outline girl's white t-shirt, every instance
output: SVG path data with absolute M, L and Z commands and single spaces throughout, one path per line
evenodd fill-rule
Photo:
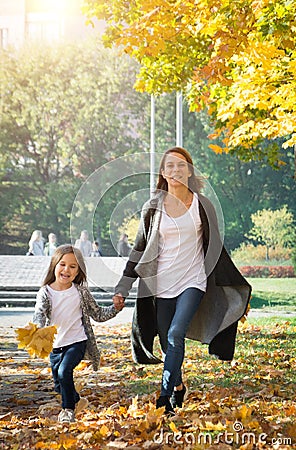
M 159 230 L 160 232 L 157 277 L 157 296 L 163 298 L 172 298 L 177 296 L 190 287 L 195 287 L 203 291 L 206 291 L 207 280 L 204 263 L 204 257 L 202 231 L 202 225 L 199 212 L 198 198 L 197 194 L 194 194 L 192 203 L 189 209 L 180 217 L 172 217 L 168 215 L 163 207 Z
M 86 340 L 87 338 L 82 322 L 82 313 L 80 303 L 80 299 L 79 292 L 73 283 L 72 286 L 65 290 L 57 291 L 48 286 L 47 285 L 52 304 L 52 308 L 51 325 L 55 325 L 57 328 L 57 333 L 54 341 L 53 348 L 61 347 Z

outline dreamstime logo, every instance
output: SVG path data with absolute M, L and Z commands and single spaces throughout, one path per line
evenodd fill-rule
M 262 445 L 266 445 L 269 441 L 273 445 L 292 445 L 292 439 L 288 438 L 280 437 L 268 439 L 268 435 L 265 433 L 261 433 L 258 435 L 252 432 L 246 432 L 241 422 L 237 421 L 232 424 L 233 432 L 226 431 L 226 430 L 215 435 L 209 432 L 164 432 L 163 428 L 153 436 L 153 441 L 158 444 L 164 444 L 168 445 L 172 444 L 187 445 L 215 445 L 223 442 L 228 445 L 236 444 L 239 445 L 257 444 Z
M 96 215 L 100 215 L 100 207 L 106 214 L 106 205 L 111 197 L 116 199 L 116 205 L 109 210 L 105 220 L 109 225 L 109 231 L 112 244 L 115 250 L 118 237 L 118 224 L 122 224 L 124 220 L 129 219 L 136 215 L 138 216 L 143 206 L 150 198 L 150 178 L 151 170 L 150 165 L 151 157 L 150 153 L 136 153 L 138 154 L 127 155 L 113 160 L 105 164 L 92 173 L 79 189 L 73 204 L 70 222 L 70 231 L 71 241 L 73 245 L 83 229 L 88 231 L 90 240 L 94 241 L 95 219 Z M 208 180 L 205 179 L 204 195 L 209 198 L 215 208 L 220 233 L 223 242 L 224 232 L 224 223 L 222 209 L 218 199 Z M 104 270 L 104 276 L 109 279 L 118 279 L 121 274 L 122 266 L 116 267 L 103 258 Z M 214 252 L 209 259 L 208 263 L 209 271 L 212 270 L 219 256 L 221 248 L 213 243 Z M 100 285 L 95 274 L 88 274 L 89 281 L 94 285 Z M 163 155 L 155 154 L 156 170 L 155 177 L 157 176 L 159 163 Z M 158 255 L 151 253 L 146 255 L 146 263 Z M 195 174 L 201 176 L 200 170 L 194 167 Z M 211 223 L 209 223 L 210 229 L 210 236 L 215 235 L 215 231 L 211 233 Z M 150 285 L 155 285 L 154 281 L 151 276 Z M 124 192 L 120 199 L 120 192 Z M 128 210 L 129 217 L 125 217 Z M 135 186 L 141 187 L 135 190 Z M 147 285 L 149 281 L 146 277 Z

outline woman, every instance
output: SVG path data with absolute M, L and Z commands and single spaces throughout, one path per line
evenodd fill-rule
M 90 257 L 92 252 L 92 244 L 90 240 L 88 238 L 88 234 L 87 230 L 82 230 L 80 235 L 80 239 L 77 239 L 74 246 L 79 249 L 84 257 Z
M 120 238 L 117 244 L 117 253 L 119 257 L 125 257 L 129 256 L 131 249 L 131 247 L 128 242 L 128 236 L 126 233 L 122 233 L 124 234 L 121 234 Z
M 164 406 L 167 414 L 174 413 L 174 406 L 182 407 L 187 387 L 183 384 L 181 369 L 184 357 L 185 337 L 197 340 L 209 344 L 209 353 L 217 355 L 222 360 L 232 360 L 238 320 L 245 314 L 250 297 L 251 287 L 233 264 L 221 241 L 214 207 L 208 199 L 199 193 L 203 182 L 195 175 L 191 155 L 182 147 L 174 147 L 166 152 L 161 161 L 156 192 L 155 196 L 144 205 L 140 225 L 134 246 L 121 278 L 115 289 L 115 298 L 126 298 L 135 280 L 139 277 L 138 296 L 134 312 L 132 328 L 132 346 L 134 361 L 144 364 L 150 364 L 162 362 L 152 354 L 154 337 L 158 334 L 164 357 L 161 391 L 156 403 L 157 408 Z
M 27 253 L 27 255 L 32 256 L 44 256 L 44 242 L 42 234 L 43 233 L 39 230 L 34 230 L 31 236 L 29 243 L 29 249 Z
M 53 233 L 49 233 L 48 236 L 48 242 L 45 244 L 44 249 L 44 255 L 47 256 L 52 256 L 58 246 L 57 243 L 57 238 L 55 234 Z

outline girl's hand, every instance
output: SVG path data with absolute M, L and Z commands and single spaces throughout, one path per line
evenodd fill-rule
M 122 310 L 124 306 L 124 302 L 125 300 L 122 295 L 121 293 L 117 293 L 119 294 L 115 294 L 112 299 L 113 301 L 114 306 L 116 309 L 116 310 L 120 311 Z

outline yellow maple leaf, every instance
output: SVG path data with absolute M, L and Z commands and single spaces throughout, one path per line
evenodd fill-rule
M 253 411 L 253 409 L 245 404 L 243 404 L 239 410 L 239 416 L 243 421 L 247 419 L 248 418 L 250 418 Z
M 25 327 L 21 328 L 17 328 L 15 331 L 17 335 L 17 340 L 19 341 L 18 346 L 19 349 L 24 348 L 28 345 L 31 340 L 33 335 L 36 331 L 37 329 L 37 325 L 33 323 L 29 322 Z
M 101 435 L 101 436 L 105 437 L 109 434 L 109 430 L 107 426 L 106 425 L 102 425 L 102 426 L 99 431 Z
M 208 146 L 217 154 L 222 154 L 223 152 L 227 152 L 227 149 L 215 144 L 209 144 Z
M 89 363 L 86 361 L 81 361 L 75 369 L 75 370 L 80 371 L 78 370 L 83 370 L 89 366 Z
M 64 433 L 62 433 L 59 437 L 59 441 L 62 446 L 63 449 L 68 449 L 73 448 L 74 445 L 77 444 L 77 439 L 74 437 Z
M 205 430 L 221 431 L 225 429 L 225 427 L 219 420 L 219 422 L 215 424 L 209 421 L 205 421 L 205 424 L 202 429 Z
M 169 425 L 169 427 L 173 432 L 178 433 L 178 430 L 174 422 L 170 422 Z
M 247 308 L 245 314 L 241 317 L 240 322 L 244 323 L 247 319 L 248 314 L 251 308 L 250 307 L 250 303 L 248 303 Z
M 57 330 L 55 326 L 47 326 L 49 327 L 40 328 L 36 330 L 31 340 L 27 346 L 26 349 L 30 355 L 30 356 L 35 357 L 39 357 L 44 358 L 48 356 L 52 349 L 54 337 L 55 333 L 56 335 Z
M 53 346 L 54 335 L 56 334 L 57 330 L 55 326 L 51 326 L 40 328 L 35 324 L 29 323 L 26 327 L 22 328 L 18 328 L 16 331 L 17 335 L 17 340 L 19 341 L 18 348 L 25 348 L 28 352 L 31 357 L 37 357 L 46 358 L 52 350 Z

